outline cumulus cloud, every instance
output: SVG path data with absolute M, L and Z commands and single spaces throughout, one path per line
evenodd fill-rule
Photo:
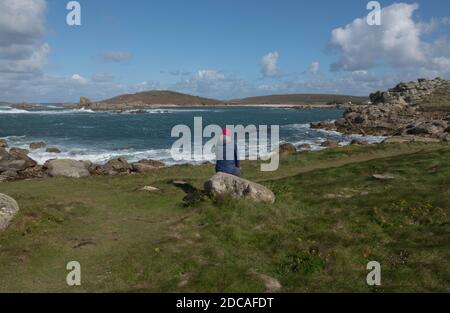
M 40 72 L 45 66 L 50 48 L 48 44 L 43 42 L 43 35 L 45 31 L 45 20 L 46 2 L 43 0 L 2 0 L 0 3 L 0 73 L 2 73 L 2 79 L 6 79 L 11 78 L 16 79 L 18 74 L 27 75 Z
M 382 26 L 369 26 L 364 18 L 355 19 L 352 23 L 332 31 L 330 45 L 340 53 L 340 59 L 330 66 L 332 71 L 353 71 L 368 70 L 377 66 L 388 66 L 395 69 L 402 70 L 415 68 L 424 73 L 428 72 L 432 74 L 439 73 L 444 76 L 449 74 L 448 67 L 448 54 L 443 53 L 450 48 L 447 38 L 440 38 L 430 43 L 425 40 L 424 36 L 434 31 L 441 25 L 448 23 L 447 19 L 433 19 L 427 23 L 414 21 L 413 16 L 415 11 L 419 9 L 419 4 L 396 3 L 382 9 Z
M 320 63 L 318 62 L 313 62 L 309 67 L 308 71 L 310 71 L 308 72 L 314 75 L 318 75 L 320 70 Z
M 129 52 L 121 51 L 107 51 L 100 54 L 99 59 L 101 62 L 106 63 L 119 63 L 127 61 L 131 59 L 131 55 Z
M 261 69 L 261 71 L 264 77 L 274 77 L 279 75 L 280 73 L 278 65 L 279 56 L 278 52 L 270 52 L 262 58 L 260 63 Z

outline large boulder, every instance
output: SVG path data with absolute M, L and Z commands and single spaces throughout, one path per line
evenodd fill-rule
M 28 156 L 28 150 L 24 149 L 16 148 L 11 148 L 9 152 L 10 158 L 10 159 L 15 160 L 21 160 L 25 162 L 25 168 L 28 168 L 33 167 L 37 165 L 37 162 L 32 159 Z
M 159 161 L 153 160 L 141 160 L 141 161 L 134 163 L 131 164 L 134 171 L 140 173 L 145 173 L 150 172 L 156 169 L 164 167 L 165 165 L 164 163 Z
M 121 158 L 116 158 L 118 159 L 113 159 L 109 161 L 104 165 L 99 167 L 97 170 L 99 174 L 108 175 L 122 175 L 131 173 L 132 167 L 126 160 Z
M 339 147 L 339 143 L 336 141 L 331 140 L 327 140 L 321 144 L 322 147 L 331 148 L 337 148 Z
M 19 207 L 16 201 L 12 198 L 4 194 L 0 194 L 0 231 L 2 231 L 6 229 L 9 225 L 11 221 L 14 217 L 19 211 Z
M 33 167 L 37 165 L 37 163 L 26 155 L 21 149 L 12 148 L 10 152 L 7 152 L 4 148 L 0 148 L 0 172 L 10 171 L 21 171 L 27 168 Z
M 296 148 L 293 144 L 287 143 L 280 145 L 278 150 L 281 156 L 282 155 L 289 155 L 296 154 L 297 152 Z
M 9 154 L 7 150 L 6 152 L 6 149 L 0 147 L 0 162 L 2 161 L 9 160 L 10 155 Z
M 48 153 L 52 153 L 57 154 L 61 153 L 61 150 L 55 147 L 50 147 L 46 149 L 47 154 Z
M 205 192 L 211 196 L 219 196 L 229 195 L 235 198 L 243 198 L 252 200 L 256 202 L 274 203 L 275 199 L 274 193 L 269 189 L 261 185 L 235 176 L 223 173 L 218 173 L 204 183 Z
M 24 149 L 13 147 L 9 150 L 9 154 L 12 155 L 28 155 L 29 153 L 30 152 L 26 149 Z
M 8 146 L 7 141 L 4 139 L 0 139 L 0 148 L 7 148 Z
M 46 147 L 46 143 L 44 142 L 34 142 L 29 145 L 30 149 L 34 150 L 42 148 L 45 148 Z
M 3 160 L 1 161 L 0 162 L 0 172 L 11 171 L 19 171 L 23 170 L 27 168 L 26 163 L 24 160 Z
M 49 176 L 56 177 L 60 176 L 67 177 L 78 178 L 90 176 L 89 168 L 90 164 L 89 162 L 80 161 L 68 159 L 59 159 L 55 160 L 50 160 L 45 163 L 44 167 L 47 171 Z

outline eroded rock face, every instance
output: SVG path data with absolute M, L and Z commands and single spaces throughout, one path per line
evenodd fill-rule
M 420 79 L 416 82 L 402 83 L 387 91 L 383 92 L 379 91 L 370 95 L 371 105 L 348 108 L 344 114 L 343 118 L 336 121 L 331 125 L 324 123 L 313 124 L 311 127 L 338 131 L 347 134 L 377 135 L 386 136 L 398 136 L 413 135 L 425 137 L 441 139 L 446 138 L 446 130 L 449 126 L 449 121 L 450 113 L 443 110 L 436 109 L 428 111 L 424 108 L 429 107 L 439 107 L 438 103 L 444 101 L 450 94 L 450 81 L 437 78 L 432 80 L 424 79 Z M 436 106 L 433 106 L 435 101 L 437 101 Z
M 2 231 L 6 229 L 9 225 L 12 220 L 19 211 L 19 206 L 16 201 L 12 198 L 4 194 L 0 194 L 0 231 Z
M 4 139 L 0 139 L 0 148 L 7 148 L 8 146 L 7 141 Z
M 222 196 L 229 195 L 235 198 L 242 198 L 251 200 L 256 202 L 269 203 L 275 203 L 275 195 L 271 190 L 259 184 L 231 175 L 223 173 L 217 173 L 203 185 L 206 193 L 211 196 Z
M 89 168 L 90 164 L 89 162 L 78 161 L 69 159 L 61 159 L 57 160 L 51 160 L 47 161 L 44 165 L 44 169 L 46 169 L 49 176 L 53 177 L 57 177 L 61 176 L 65 177 L 78 178 L 90 176 Z

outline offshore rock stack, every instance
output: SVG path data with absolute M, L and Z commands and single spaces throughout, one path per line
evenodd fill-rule
M 311 128 L 323 128 L 349 134 L 392 136 L 406 136 L 411 135 L 438 139 L 445 141 L 450 140 L 450 103 L 442 102 L 450 92 L 450 81 L 437 78 L 432 80 L 420 79 L 416 82 L 401 83 L 385 92 L 379 91 L 370 95 L 371 104 L 365 106 L 353 107 L 346 110 L 343 117 L 334 122 L 324 122 L 312 124 Z M 433 107 L 432 111 L 426 110 L 425 103 Z

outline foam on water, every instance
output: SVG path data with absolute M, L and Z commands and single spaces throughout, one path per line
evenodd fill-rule
M 223 107 L 205 108 L 163 108 L 146 110 L 147 116 L 141 117 L 131 112 L 120 114 L 116 112 L 96 112 L 84 109 L 53 108 L 48 105 L 44 106 L 34 110 L 24 110 L 0 107 L 0 138 L 5 138 L 11 147 L 18 147 L 28 149 L 31 142 L 44 141 L 48 147 L 56 147 L 62 150 L 60 154 L 47 153 L 44 148 L 30 151 L 30 156 L 41 164 L 49 159 L 66 158 L 91 161 L 95 163 L 104 163 L 113 158 L 122 157 L 132 162 L 144 159 L 160 160 L 168 164 L 187 163 L 187 161 L 176 161 L 171 158 L 170 147 L 178 138 L 171 138 L 171 130 L 173 126 L 181 124 L 191 125 L 195 117 L 202 116 L 205 120 L 203 127 L 207 124 L 228 125 L 280 125 L 280 143 L 292 143 L 297 146 L 308 143 L 313 150 L 322 150 L 321 144 L 327 140 L 336 140 L 342 145 L 348 145 L 354 138 L 371 142 L 379 142 L 385 139 L 381 137 L 353 135 L 348 136 L 335 132 L 310 128 L 310 122 L 336 118 L 343 112 L 338 110 L 310 110 L 306 111 L 272 108 Z M 201 163 L 208 160 L 213 161 L 215 157 L 214 151 L 206 151 L 204 158 L 197 156 L 190 163 Z M 239 151 L 242 156 L 258 151 L 253 142 L 251 147 L 247 146 Z M 203 144 L 209 139 L 204 138 Z
M 51 115 L 66 114 L 87 113 L 95 113 L 94 111 L 87 109 L 81 108 L 83 109 L 64 109 L 44 110 L 40 109 L 36 110 L 27 110 L 11 108 L 5 110 L 5 109 L 1 108 L 0 110 L 0 114 L 24 114 Z

